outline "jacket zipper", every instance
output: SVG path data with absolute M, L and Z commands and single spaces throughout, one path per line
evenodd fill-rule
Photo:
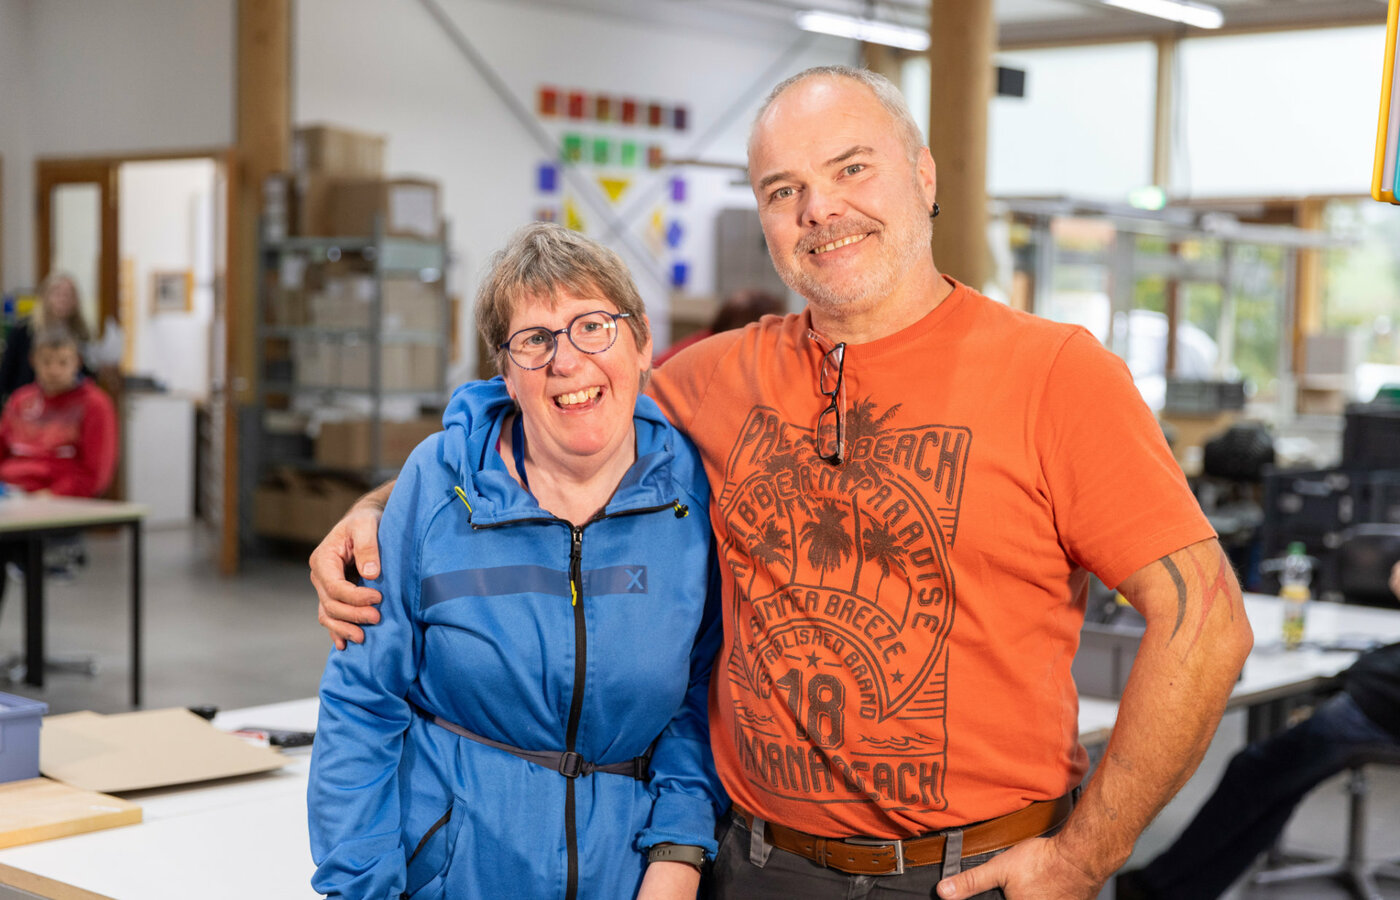
M 581 714 L 587 659 L 586 624 L 583 605 L 578 602 L 582 594 L 581 571 L 582 527 L 570 524 L 571 539 L 570 562 L 570 576 L 576 652 L 574 675 L 574 686 L 566 733 L 566 748 L 574 753 Z M 566 782 L 565 818 L 568 867 L 565 900 L 576 900 L 578 884 L 578 856 L 575 796 L 576 779 L 570 777 Z
M 574 672 L 574 684 L 566 732 L 566 751 L 576 752 L 577 733 L 581 718 L 587 662 L 586 620 L 583 605 L 579 602 L 582 597 L 582 540 L 584 528 L 598 521 L 632 515 L 646 514 L 673 509 L 677 518 L 685 518 L 690 510 L 678 499 L 661 505 L 596 515 L 580 527 L 561 519 L 536 517 L 480 526 L 473 524 L 474 529 L 492 528 L 510 524 L 524 524 L 530 522 L 561 522 L 570 529 L 570 558 L 569 573 L 576 653 Z M 565 817 L 567 855 L 567 874 L 565 900 L 576 900 L 578 892 L 578 841 L 576 817 L 576 779 L 570 778 L 566 780 Z

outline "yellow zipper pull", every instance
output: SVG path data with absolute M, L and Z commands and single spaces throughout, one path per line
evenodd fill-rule
M 454 490 L 456 494 L 469 511 L 469 513 L 473 511 L 471 506 L 467 499 L 465 492 L 461 486 L 454 486 Z

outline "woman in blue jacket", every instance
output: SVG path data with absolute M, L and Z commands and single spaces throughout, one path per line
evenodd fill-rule
M 709 677 L 719 643 L 717 579 L 706 482 L 696 452 L 640 391 L 650 365 L 651 341 L 642 303 L 622 261 L 602 246 L 557 226 L 538 224 L 519 232 L 493 262 L 478 295 L 477 324 L 504 377 L 458 388 L 444 416 L 445 429 L 416 448 L 397 481 L 380 526 L 382 618 L 364 643 L 331 653 L 320 689 L 321 709 L 308 800 L 316 889 L 333 896 L 363 898 L 624 898 L 695 897 L 702 854 L 713 854 L 715 819 L 727 803 L 711 763 L 706 712 Z

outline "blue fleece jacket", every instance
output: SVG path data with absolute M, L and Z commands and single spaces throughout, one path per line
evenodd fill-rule
M 727 803 L 710 758 L 706 712 L 708 683 L 719 644 L 718 575 L 707 513 L 708 489 L 697 453 L 646 397 L 638 400 L 634 417 L 638 458 L 603 511 L 581 528 L 549 515 L 511 478 L 497 448 L 503 419 L 512 407 L 502 381 L 465 384 L 454 393 L 441 432 L 418 446 L 404 467 L 380 523 L 382 622 L 368 630 L 366 643 L 331 652 L 320 689 L 321 710 L 307 801 L 317 890 L 332 896 L 362 898 L 617 898 L 634 896 L 644 871 L 646 848 L 660 841 L 699 845 L 714 853 L 714 822 Z M 649 781 L 598 772 L 574 779 L 454 733 L 422 715 L 424 711 L 496 742 L 527 750 L 574 751 L 590 763 L 610 764 L 642 756 L 655 741 Z

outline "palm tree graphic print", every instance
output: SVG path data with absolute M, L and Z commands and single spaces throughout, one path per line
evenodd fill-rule
M 846 416 L 847 457 L 836 467 L 817 457 L 812 428 L 796 425 L 765 406 L 752 409 L 728 460 L 724 489 L 719 498 L 721 548 L 735 586 L 727 613 L 736 643 L 723 671 L 731 681 L 739 756 L 751 779 L 765 789 L 801 802 L 841 802 L 860 797 L 890 807 L 943 808 L 942 769 L 946 758 L 946 639 L 955 615 L 956 597 L 947 552 L 953 544 L 972 434 L 965 426 L 901 424 L 898 403 L 882 410 L 873 398 L 856 398 Z

